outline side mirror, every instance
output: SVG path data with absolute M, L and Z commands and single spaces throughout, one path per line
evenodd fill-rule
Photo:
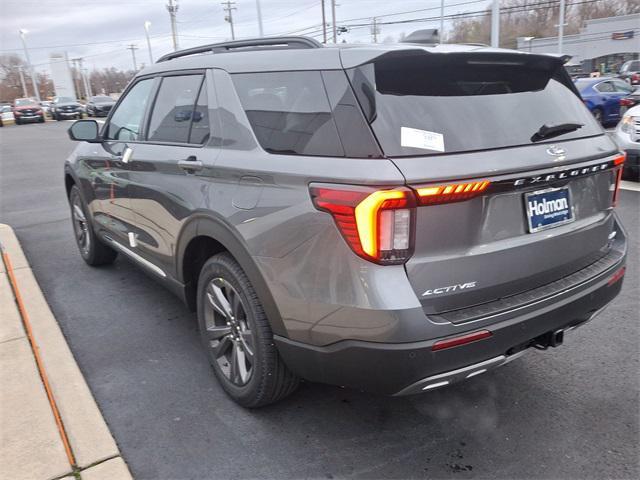
M 98 143 L 102 141 L 99 135 L 99 130 L 98 123 L 94 120 L 79 120 L 74 122 L 68 130 L 68 134 L 71 140 L 78 141 L 85 141 L 91 143 Z

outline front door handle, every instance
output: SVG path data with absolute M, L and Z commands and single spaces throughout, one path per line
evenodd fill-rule
M 186 159 L 178 161 L 178 166 L 184 170 L 188 173 L 202 170 L 205 165 L 194 156 L 190 156 Z

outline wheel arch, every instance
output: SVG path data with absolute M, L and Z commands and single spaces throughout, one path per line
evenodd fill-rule
M 240 235 L 233 230 L 224 220 L 206 214 L 202 214 L 195 217 L 183 227 L 176 249 L 176 279 L 184 285 L 185 301 L 190 309 L 195 310 L 196 304 L 197 280 L 202 266 L 206 260 L 217 253 L 226 252 L 230 253 L 239 264 L 246 274 L 254 288 L 261 302 L 274 334 L 288 336 L 278 308 L 265 279 L 250 254 Z

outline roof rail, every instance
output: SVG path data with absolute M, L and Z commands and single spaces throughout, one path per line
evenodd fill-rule
M 194 47 L 173 52 L 160 57 L 155 63 L 158 63 L 186 56 L 210 52 L 211 53 L 223 53 L 231 51 L 235 49 L 252 50 L 295 49 L 301 49 L 320 48 L 324 46 L 313 38 L 302 36 L 289 36 L 287 37 L 269 37 L 231 41 Z

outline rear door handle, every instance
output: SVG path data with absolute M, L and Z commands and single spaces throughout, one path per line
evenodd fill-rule
M 187 172 L 191 172 L 198 171 L 202 170 L 204 166 L 202 162 L 198 160 L 195 156 L 190 156 L 186 159 L 178 161 L 178 166 Z
M 131 160 L 132 155 L 133 151 L 130 147 L 126 147 L 123 152 L 122 155 L 121 159 L 122 163 L 128 164 Z

